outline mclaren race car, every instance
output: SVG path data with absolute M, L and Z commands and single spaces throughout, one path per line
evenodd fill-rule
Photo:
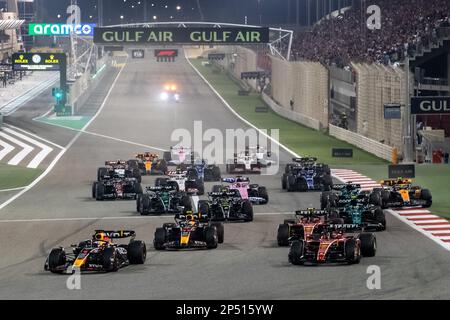
M 188 195 L 184 192 L 178 191 L 173 186 L 167 186 L 152 187 L 146 187 L 146 193 L 139 195 L 136 199 L 136 203 L 137 211 L 142 215 L 172 213 L 181 213 L 183 208 L 192 209 L 194 205 L 192 202 L 192 197 Z
M 255 184 L 251 184 L 249 177 L 244 177 L 238 176 L 234 178 L 226 178 L 222 179 L 223 182 L 231 184 L 228 187 L 229 190 L 238 190 L 242 199 L 247 199 L 253 204 L 266 204 L 269 202 L 269 198 L 268 193 L 266 187 Z M 212 192 L 219 192 L 223 187 L 220 185 L 214 185 Z
M 421 187 L 412 185 L 412 179 L 407 179 L 400 178 L 396 179 L 390 179 L 381 181 L 382 188 L 375 188 L 374 191 L 380 193 L 382 202 L 382 207 L 385 208 L 412 206 L 420 206 L 426 208 L 431 207 L 432 203 L 432 196 L 430 190 L 421 188 Z
M 166 223 L 160 228 L 156 229 L 154 237 L 154 246 L 155 250 L 173 249 L 202 248 L 213 249 L 217 248 L 218 243 L 223 243 L 224 237 L 224 228 L 222 223 L 210 222 L 206 215 L 198 214 L 193 214 L 191 210 L 182 215 L 178 214 L 175 217 L 175 223 Z
M 266 152 L 264 148 L 257 146 L 256 148 L 252 148 L 246 147 L 244 151 L 239 153 L 235 153 L 232 162 L 226 165 L 226 172 L 230 174 L 248 174 L 255 173 L 260 174 L 263 168 L 266 168 L 272 165 L 274 161 L 269 159 L 272 155 L 270 151 Z
M 167 171 L 167 164 L 165 160 L 160 158 L 158 154 L 147 152 L 138 154 L 136 156 L 138 168 L 142 176 L 143 175 L 164 175 Z
M 332 189 L 333 183 L 331 175 L 329 173 L 329 168 L 322 164 L 314 164 L 312 165 L 306 165 L 294 166 L 290 168 L 288 173 L 284 173 L 282 177 L 282 188 L 290 192 L 295 191 L 305 192 L 308 191 L 328 191 Z
M 102 181 L 117 178 L 135 178 L 139 182 L 141 182 L 141 173 L 139 169 L 137 160 L 130 160 L 128 161 L 119 160 L 115 161 L 105 161 L 105 167 L 98 168 L 97 173 L 97 181 Z
M 114 178 L 114 179 L 99 181 L 93 183 L 92 188 L 92 197 L 98 201 L 122 199 L 127 200 L 132 200 L 136 199 L 138 195 L 143 193 L 142 187 L 140 183 L 134 178 Z
M 253 221 L 253 208 L 249 199 L 242 199 L 238 190 L 229 190 L 228 188 L 224 188 L 221 192 L 208 192 L 209 200 L 200 200 L 198 203 L 198 209 L 199 213 L 209 216 L 212 221 L 243 221 L 248 222 Z
M 116 271 L 121 268 L 131 264 L 143 264 L 146 259 L 146 246 L 144 242 L 139 240 L 135 240 L 136 235 L 134 231 L 128 231 L 124 230 L 114 231 L 96 230 L 92 238 L 81 242 L 76 245 L 72 245 L 72 252 L 67 251 L 62 247 L 52 249 L 45 263 L 44 269 L 53 273 L 72 273 L 77 269 L 81 271 Z M 112 241 L 115 239 L 122 239 L 125 238 L 131 238 L 130 243 L 118 245 Z
M 377 248 L 376 238 L 374 234 L 362 232 L 350 235 L 349 231 L 361 230 L 358 226 L 352 225 L 341 225 L 323 224 L 316 228 L 317 231 L 305 236 L 304 239 L 296 239 L 291 242 L 288 257 L 289 262 L 295 265 L 303 265 L 306 261 L 313 264 L 336 263 L 340 263 L 355 264 L 359 263 L 362 257 L 371 257 L 375 256 Z

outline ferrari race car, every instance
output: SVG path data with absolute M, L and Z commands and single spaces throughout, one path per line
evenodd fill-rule
M 231 183 L 228 187 L 229 190 L 238 190 L 242 199 L 247 199 L 253 204 L 267 204 L 269 200 L 268 193 L 266 187 L 255 184 L 251 184 L 249 177 L 244 177 L 238 176 L 234 178 L 224 178 L 222 181 L 226 183 Z M 220 185 L 214 185 L 212 192 L 220 192 L 224 188 Z
M 223 243 L 224 237 L 224 227 L 222 223 L 210 222 L 207 216 L 200 214 L 194 214 L 189 210 L 182 215 L 178 214 L 175 217 L 175 223 L 166 223 L 160 228 L 156 228 L 154 239 L 154 248 L 157 250 L 171 249 L 202 248 L 213 249 L 217 248 L 218 243 Z
M 305 210 L 299 210 L 295 212 L 295 219 L 286 219 L 283 223 L 278 226 L 277 237 L 277 242 L 279 246 L 287 246 L 294 240 L 304 239 L 308 236 L 314 233 L 318 233 L 325 223 L 343 224 L 343 219 L 339 218 L 338 214 L 329 210 L 320 210 L 312 208 Z
M 204 183 L 202 179 L 198 177 L 197 173 L 194 169 L 190 169 L 186 171 L 184 171 L 179 168 L 175 171 L 170 171 L 167 173 L 168 177 L 166 178 L 157 178 L 155 182 L 155 187 L 164 186 L 170 186 L 174 188 L 178 191 L 184 191 L 188 193 L 195 193 L 199 195 L 204 195 Z
M 421 188 L 421 187 L 412 185 L 412 179 L 407 179 L 400 178 L 396 179 L 390 179 L 381 181 L 382 188 L 375 188 L 373 192 L 379 192 L 381 196 L 382 206 L 384 208 L 412 206 L 420 206 L 426 208 L 431 207 L 432 203 L 432 196 L 430 190 Z
M 269 159 L 272 153 L 258 146 L 256 148 L 252 148 L 246 147 L 244 152 L 236 153 L 234 154 L 234 158 L 231 163 L 226 164 L 226 172 L 230 174 L 241 174 L 261 173 L 262 169 L 270 166 L 275 162 Z
M 298 166 L 294 166 L 290 168 L 288 173 L 284 173 L 282 177 L 282 188 L 290 192 L 295 191 L 299 191 L 303 192 L 310 191 L 328 191 L 332 189 L 333 183 L 332 178 L 329 172 L 329 168 L 322 164 L 315 164 L 304 166 L 302 165 Z
M 147 152 L 138 154 L 136 156 L 138 168 L 142 176 L 143 175 L 164 175 L 167 171 L 167 164 L 165 160 L 160 158 L 158 154 Z
M 137 179 L 140 184 L 141 180 L 141 173 L 138 167 L 137 160 L 130 160 L 128 161 L 119 160 L 115 161 L 105 161 L 105 167 L 100 167 L 97 171 L 97 181 L 101 181 L 106 180 L 117 178 L 133 178 Z
M 239 220 L 247 222 L 253 221 L 253 208 L 249 199 L 242 199 L 238 190 L 230 190 L 226 188 L 220 192 L 208 192 L 209 200 L 200 200 L 198 203 L 198 209 L 199 213 L 209 216 L 212 221 L 239 221 Z
M 136 203 L 137 211 L 142 215 L 172 213 L 181 213 L 183 208 L 190 209 L 193 207 L 192 198 L 184 192 L 177 191 L 173 186 L 160 186 L 158 187 L 146 187 L 146 193 L 139 195 L 136 199 Z
M 134 178 L 115 178 L 113 179 L 94 182 L 92 186 L 92 197 L 98 201 L 108 200 L 125 199 L 132 200 L 136 199 L 138 195 L 143 193 L 142 187 L 140 183 Z
M 135 240 L 136 235 L 134 231 L 118 230 L 120 231 L 112 231 L 96 230 L 92 238 L 81 242 L 77 245 L 72 245 L 72 253 L 68 252 L 62 247 L 52 249 L 45 263 L 44 269 L 53 273 L 71 273 L 78 269 L 81 271 L 116 271 L 121 268 L 131 264 L 143 264 L 146 259 L 146 246 L 144 242 L 139 240 Z M 131 238 L 130 243 L 118 245 L 113 242 L 113 239 L 122 239 L 125 238 Z
M 355 264 L 359 263 L 362 257 L 371 257 L 375 256 L 377 248 L 376 238 L 374 234 L 361 232 L 356 234 L 349 234 L 348 231 L 353 231 L 360 230 L 358 226 L 352 225 L 342 225 L 322 224 L 312 234 L 308 235 L 303 239 L 297 239 L 292 241 L 288 257 L 289 262 L 295 265 L 301 265 L 307 262 L 315 264 L 332 263 L 340 263 Z
M 165 85 L 164 86 L 164 90 L 161 92 L 160 97 L 162 101 L 172 101 L 179 102 L 180 98 L 180 94 L 179 94 L 177 86 L 174 84 L 167 84 Z

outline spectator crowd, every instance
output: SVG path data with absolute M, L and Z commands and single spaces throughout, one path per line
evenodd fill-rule
M 293 60 L 301 60 L 316 61 L 328 65 L 334 64 L 340 67 L 348 66 L 352 62 L 378 63 L 387 65 L 402 61 L 408 56 L 412 56 L 422 48 L 437 43 L 442 28 L 450 28 L 450 0 L 374 0 L 369 2 L 366 1 L 366 5 L 378 5 L 381 10 L 381 29 L 371 30 L 367 27 L 367 20 L 370 15 L 366 13 L 367 8 L 360 4 L 330 19 L 324 18 L 309 30 L 296 35 L 292 49 Z

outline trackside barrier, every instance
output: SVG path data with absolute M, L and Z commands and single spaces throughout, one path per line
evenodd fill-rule
M 345 141 L 358 147 L 364 150 L 390 162 L 392 160 L 394 152 L 393 147 L 386 145 L 374 140 L 370 139 L 366 137 L 342 128 L 329 124 L 329 134 L 334 137 L 340 140 Z

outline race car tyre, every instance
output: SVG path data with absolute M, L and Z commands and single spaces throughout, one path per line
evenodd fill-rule
M 142 194 L 143 194 L 143 189 L 141 184 L 140 183 L 136 183 L 134 186 L 134 191 L 136 194 L 136 198 L 137 196 L 137 195 Z
M 167 185 L 168 179 L 169 178 L 156 178 L 155 183 L 155 187 L 163 187 Z
M 343 218 L 339 218 L 333 217 L 335 218 L 331 218 L 329 221 L 330 224 L 339 225 L 340 225 L 344 224 L 344 220 Z
M 369 196 L 369 204 L 376 206 L 382 206 L 382 202 L 381 193 L 379 192 L 371 192 Z
M 361 245 L 361 253 L 363 257 L 372 257 L 376 255 L 377 248 L 377 244 L 375 235 L 372 233 L 361 233 L 359 239 L 360 237 Z
M 284 246 L 288 246 L 289 244 L 289 225 L 285 223 L 279 225 L 277 233 L 277 238 L 278 246 L 282 247 Z
M 102 254 L 103 262 L 103 269 L 106 271 L 110 272 L 114 272 L 118 270 L 119 269 L 117 257 L 115 248 L 111 247 L 107 247 L 109 248 L 105 248 Z
M 303 265 L 304 263 L 303 258 L 304 254 L 305 244 L 303 240 L 294 240 L 291 245 L 289 251 L 288 258 L 289 262 L 295 265 Z
M 235 165 L 233 164 L 227 164 L 226 167 L 226 172 L 229 173 L 233 173 L 235 169 Z
M 253 208 L 251 202 L 248 200 L 244 200 L 242 204 L 242 212 L 244 216 L 245 216 L 244 221 L 249 222 L 253 221 Z
M 431 207 L 432 203 L 432 197 L 431 193 L 429 189 L 422 189 L 421 192 L 421 199 L 426 201 L 426 204 L 422 206 L 425 208 L 427 208 Z
M 330 171 L 329 165 L 323 165 L 323 170 L 325 174 L 330 175 L 331 175 L 331 169 Z
M 181 199 L 181 204 L 185 209 L 186 210 L 193 210 L 192 206 L 191 199 L 189 196 L 185 195 L 183 195 Z
M 219 167 L 218 166 L 214 166 L 212 169 L 212 181 L 221 181 L 221 172 Z
M 215 226 L 217 230 L 218 243 L 220 243 L 220 244 L 224 242 L 224 227 L 223 223 L 217 222 L 213 222 L 215 223 L 211 223 L 211 226 Z
M 197 180 L 198 178 L 198 172 L 194 169 L 188 169 L 186 175 L 187 179 L 192 180 Z
M 92 198 L 95 199 L 96 197 L 96 190 L 98 182 L 93 182 L 92 189 Z
M 287 186 L 287 175 L 285 172 L 282 176 L 282 189 L 285 190 L 286 190 Z
M 103 177 L 107 175 L 108 175 L 108 169 L 103 167 L 99 168 L 98 169 L 97 177 L 97 181 L 99 181 L 99 182 L 104 180 Z
M 269 201 L 269 197 L 266 187 L 260 186 L 262 187 L 258 187 L 258 191 L 259 197 L 260 197 L 264 199 L 265 199 L 265 203 L 268 203 Z
M 99 201 L 103 201 L 104 199 L 104 195 L 105 189 L 103 184 L 102 183 L 98 183 L 96 187 L 96 193 L 95 191 L 96 196 L 96 200 Z
M 209 202 L 206 200 L 199 200 L 198 205 L 198 212 L 199 214 L 209 216 Z
M 132 171 L 132 177 L 136 179 L 138 183 L 141 183 L 142 181 L 142 177 L 139 169 L 138 168 L 134 168 Z
M 128 246 L 127 256 L 130 263 L 131 264 L 144 264 L 144 263 L 146 259 L 146 246 L 144 242 L 139 240 L 135 240 L 131 242 L 130 242 Z
M 204 181 L 208 182 L 210 181 L 214 181 L 213 178 L 212 174 L 212 170 L 209 168 L 205 168 L 204 171 Z
M 164 250 L 167 236 L 167 232 L 165 228 L 157 228 L 155 231 L 154 238 L 154 242 L 153 242 L 155 250 Z
M 166 229 L 168 228 L 172 228 L 176 227 L 176 224 L 174 223 L 163 223 L 163 224 L 162 228 Z
M 136 199 L 136 210 L 139 214 L 141 212 L 141 208 L 142 200 L 143 195 L 141 194 L 137 194 Z
M 296 190 L 296 180 L 294 176 L 289 174 L 287 177 L 287 179 L 286 188 L 288 192 L 291 192 Z
M 165 161 L 164 159 L 160 161 L 157 165 L 156 169 L 159 171 L 164 174 L 168 171 L 168 168 L 166 160 Z
M 164 152 L 163 155 L 163 159 L 167 162 L 173 161 L 172 160 L 172 156 L 171 152 Z
M 205 191 L 205 188 L 204 183 L 202 179 L 197 179 L 196 183 L 198 191 L 197 194 L 200 195 L 204 195 Z
M 205 230 L 205 241 L 208 249 L 213 249 L 217 248 L 218 242 L 218 233 L 216 227 L 210 226 L 212 227 L 206 227 Z
M 178 193 L 180 189 L 180 188 L 178 183 L 175 181 L 169 181 L 171 180 L 167 181 L 167 182 L 165 186 L 172 188 L 172 189 L 177 191 Z
M 294 224 L 297 222 L 293 219 L 284 219 L 283 223 L 286 224 Z
M 149 195 L 145 194 L 144 193 L 141 197 L 141 200 L 139 210 L 138 212 L 142 215 L 146 215 L 150 210 L 151 202 Z
M 129 160 L 127 162 L 128 167 L 132 169 L 139 169 L 139 164 L 137 160 L 133 159 Z
M 327 206 L 333 207 L 330 202 L 330 198 L 331 192 L 327 191 L 325 191 L 321 193 L 320 201 L 321 205 L 321 211 L 329 207 Z
M 383 209 L 384 209 L 388 208 L 388 204 L 390 199 L 390 192 L 387 190 L 382 190 L 381 192 L 382 208 Z
M 387 226 L 385 214 L 383 210 L 381 207 L 377 207 L 379 208 L 376 208 L 374 213 L 375 221 L 383 226 L 380 229 L 380 231 L 382 231 L 386 230 L 386 224 Z
M 345 242 L 344 248 L 344 252 L 346 261 L 350 264 L 357 264 L 360 262 L 361 258 L 361 251 L 358 247 L 357 243 L 355 239 L 350 239 Z
M 285 172 L 283 173 L 287 174 L 290 173 L 291 170 L 293 166 L 292 164 L 287 164 L 285 167 Z
M 64 266 L 66 263 L 66 256 L 65 251 L 61 248 L 55 248 L 51 250 L 51 251 L 48 258 L 48 264 L 49 270 L 53 273 L 62 273 L 65 271 L 57 268 Z
M 331 175 L 328 175 L 328 174 L 323 177 L 323 190 L 326 191 L 330 191 L 333 185 L 333 183 Z
M 220 192 L 223 186 L 221 185 L 214 185 L 212 189 L 212 192 L 215 193 Z

